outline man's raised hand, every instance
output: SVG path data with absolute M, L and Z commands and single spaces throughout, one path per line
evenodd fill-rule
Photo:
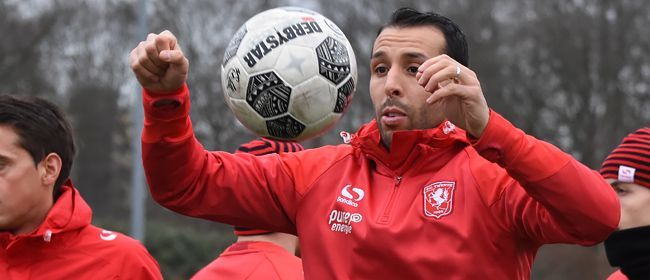
M 129 64 L 137 79 L 141 86 L 151 92 L 158 93 L 165 93 L 172 92 L 182 87 L 187 79 L 189 63 L 178 44 L 175 36 L 169 31 L 166 30 L 158 34 L 151 33 L 147 36 L 146 40 L 139 43 L 137 47 L 132 50 L 129 57 Z
M 430 104 L 437 103 L 441 104 L 446 118 L 456 125 L 462 128 L 475 138 L 479 138 L 482 134 L 487 125 L 489 118 L 489 109 L 476 74 L 470 69 L 457 62 L 448 56 L 443 54 L 432 58 L 420 65 L 416 78 L 419 84 L 424 87 L 425 91 L 430 92 L 431 96 L 425 101 Z

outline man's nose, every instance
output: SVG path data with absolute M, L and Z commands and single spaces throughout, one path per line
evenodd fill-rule
M 396 96 L 401 96 L 403 91 L 403 86 L 404 78 L 401 74 L 398 68 L 394 67 L 388 71 L 386 76 L 385 89 L 385 93 L 390 97 Z

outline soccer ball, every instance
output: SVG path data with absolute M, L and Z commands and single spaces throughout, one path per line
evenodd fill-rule
M 241 123 L 258 135 L 283 140 L 301 141 L 324 133 L 338 121 L 351 103 L 357 82 L 357 69 L 355 56 L 352 47 L 343 33 L 332 21 L 317 13 L 303 8 L 285 7 L 267 10 L 254 16 L 241 26 L 230 42 L 225 52 L 221 72 L 221 79 L 224 96 L 229 107 Z

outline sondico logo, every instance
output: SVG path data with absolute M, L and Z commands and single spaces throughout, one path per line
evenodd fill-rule
M 337 202 L 340 202 L 354 207 L 358 207 L 358 203 L 357 202 L 361 201 L 364 197 L 365 196 L 365 192 L 361 189 L 359 188 L 353 187 L 349 184 L 343 188 L 341 192 L 341 196 L 337 196 Z
M 352 213 L 344 211 L 336 210 L 332 210 L 329 216 L 328 224 L 330 225 L 333 232 L 341 232 L 349 235 L 352 231 L 352 223 L 358 223 L 362 221 L 362 215 L 358 213 Z

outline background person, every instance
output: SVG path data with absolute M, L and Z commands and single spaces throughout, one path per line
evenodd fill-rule
M 75 188 L 69 178 L 75 154 L 75 146 L 70 125 L 60 110 L 50 102 L 37 98 L 28 98 L 0 95 L 0 278 L 20 280 L 25 279 L 162 279 L 158 264 L 140 243 L 122 234 L 95 227 L 91 223 L 92 211 Z
M 621 268 L 608 279 L 650 279 L 650 126 L 639 129 L 625 137 L 622 141 L 609 155 L 603 163 L 600 172 L 617 192 L 621 206 L 621 218 L 618 228 L 604 243 L 610 265 Z
M 235 233 L 237 237 L 237 241 L 222 252 L 219 257 L 195 274 L 191 279 L 196 280 L 227 279 L 236 280 L 241 279 L 258 280 L 276 279 L 283 280 L 299 280 L 304 279 L 301 259 L 296 254 L 299 239 L 294 235 L 278 232 L 240 227 L 235 227 Z M 236 153 L 247 153 L 258 156 L 277 153 L 288 153 L 305 150 L 298 142 L 280 141 L 264 138 L 260 138 L 244 144 L 237 148 Z

